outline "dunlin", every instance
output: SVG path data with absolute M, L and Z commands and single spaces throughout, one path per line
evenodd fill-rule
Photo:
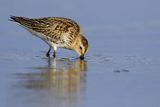
M 9 20 L 16 22 L 26 29 L 34 35 L 40 38 L 44 41 L 49 45 L 49 49 L 46 54 L 47 58 L 48 56 L 49 58 L 51 49 L 55 50 L 54 51 L 53 56 L 56 57 L 56 51 L 58 47 L 63 48 L 70 49 L 68 50 L 73 50 L 78 53 L 81 59 L 83 59 L 86 52 L 88 48 L 88 42 L 81 32 L 80 27 L 74 20 L 68 18 L 58 17 L 53 17 L 35 18 L 33 19 L 29 18 L 13 16 L 9 17 L 12 18 Z

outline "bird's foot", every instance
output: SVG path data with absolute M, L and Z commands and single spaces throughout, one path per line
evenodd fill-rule
M 56 54 L 54 53 L 53 52 L 53 57 L 56 58 Z
M 46 57 L 50 57 L 50 54 L 48 53 L 46 53 Z

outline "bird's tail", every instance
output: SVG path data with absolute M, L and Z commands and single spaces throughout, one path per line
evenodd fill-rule
M 20 23 L 22 18 L 23 17 L 14 16 L 10 16 L 9 22 L 10 21 L 16 22 Z
M 8 20 L 19 23 L 21 25 L 30 27 L 32 25 L 32 21 L 28 18 L 16 16 L 10 16 L 10 19 Z

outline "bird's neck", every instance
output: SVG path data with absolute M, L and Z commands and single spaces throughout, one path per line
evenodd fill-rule
M 71 45 L 71 49 L 73 49 L 74 50 L 77 45 L 78 42 L 80 37 L 78 35 L 75 39 L 75 41 L 74 39 Z

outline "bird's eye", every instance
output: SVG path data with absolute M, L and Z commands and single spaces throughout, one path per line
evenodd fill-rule
M 79 47 L 81 51 L 82 49 L 81 45 L 80 47 Z

